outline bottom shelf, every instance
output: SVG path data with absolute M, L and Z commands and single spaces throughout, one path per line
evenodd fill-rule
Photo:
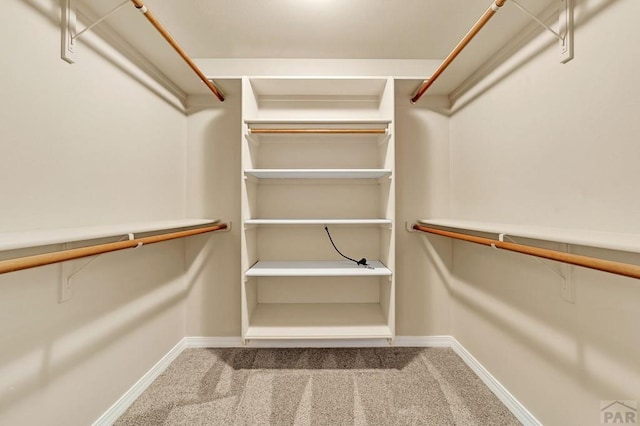
M 380 304 L 376 303 L 293 303 L 281 304 L 257 304 L 249 322 L 249 326 L 245 336 L 246 339 L 324 339 L 357 338 L 393 338 L 391 329 L 385 318 Z

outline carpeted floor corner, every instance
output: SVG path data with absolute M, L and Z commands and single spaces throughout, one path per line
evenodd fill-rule
M 187 349 L 152 384 L 117 421 L 116 425 L 500 425 L 520 425 L 517 420 L 450 348 L 330 348 L 270 349 L 226 348 L 222 349 Z

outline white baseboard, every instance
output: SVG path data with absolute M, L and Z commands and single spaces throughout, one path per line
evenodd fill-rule
M 396 336 L 394 346 L 405 347 L 451 347 L 451 343 L 452 337 L 450 336 Z
M 241 337 L 185 337 L 175 346 L 94 423 L 94 426 L 112 425 L 159 375 L 187 348 L 263 347 L 280 348 L 304 347 L 389 347 L 388 341 L 382 339 L 360 340 L 356 339 L 334 340 L 258 340 L 250 341 L 248 345 L 243 345 Z M 452 336 L 397 336 L 393 345 L 397 347 L 450 347 L 476 374 L 484 383 L 513 414 L 524 426 L 540 426 L 541 424 L 502 384 L 485 369 L 475 357 L 469 352 Z
M 185 348 L 224 348 L 222 347 L 285 348 L 316 347 L 389 347 L 388 341 L 384 339 L 297 339 L 249 340 L 247 344 L 243 345 L 240 337 L 186 337 L 184 340 L 185 344 Z M 403 347 L 451 347 L 451 336 L 397 336 L 392 346 Z
M 388 339 L 293 339 L 289 340 L 281 339 L 268 340 L 250 340 L 246 347 L 265 348 L 342 348 L 365 347 L 389 347 Z
M 236 347 L 243 347 L 242 341 L 241 337 L 203 337 L 194 336 L 190 337 L 185 337 L 183 340 L 185 348 L 213 348 Z
M 93 424 L 93 426 L 105 426 L 112 425 L 130 406 L 151 384 L 185 349 L 184 340 L 184 338 L 177 344 L 120 398 L 99 418 Z
M 331 347 L 388 347 L 389 345 L 386 339 L 279 339 L 257 340 L 248 340 L 247 344 L 243 346 L 241 337 L 185 337 L 185 348 L 213 348 L 234 347 L 257 348 L 274 348 Z
M 542 424 L 487 370 L 482 365 L 469 351 L 453 337 L 450 337 L 451 341 L 451 347 L 454 351 L 476 374 L 484 383 L 524 426 L 539 426 Z

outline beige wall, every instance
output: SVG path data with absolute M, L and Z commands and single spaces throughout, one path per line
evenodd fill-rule
M 433 112 L 431 107 L 423 106 L 436 104 L 443 99 L 432 98 L 413 107 L 409 101 L 412 92 L 419 83 L 398 81 L 396 85 L 396 177 L 397 203 L 396 288 L 396 332 L 398 336 L 430 336 L 451 334 L 450 289 L 451 242 L 444 239 L 430 242 L 422 235 L 409 233 L 405 229 L 406 223 L 413 223 L 418 219 L 449 216 L 450 200 L 449 117 Z
M 241 80 L 218 81 L 226 96 L 225 103 L 220 103 L 210 96 L 202 97 L 192 97 L 189 102 L 188 127 L 187 208 L 188 216 L 214 218 L 233 223 L 231 231 L 197 239 L 191 239 L 186 242 L 187 276 L 189 291 L 187 314 L 187 336 L 240 336 L 240 200 L 241 96 Z
M 610 1 L 578 1 L 575 59 L 566 65 L 560 65 L 557 46 L 548 33 L 537 38 L 475 88 L 480 97 L 470 93 L 451 120 L 452 216 L 463 219 L 638 233 L 640 229 L 638 192 L 640 147 L 638 143 L 640 85 L 637 79 L 640 56 L 636 54 L 640 40 L 640 3 L 634 0 Z M 577 286 L 577 304 L 566 303 L 560 296 L 560 278 L 531 258 L 455 242 L 452 263 L 453 335 L 544 424 L 579 425 L 599 424 L 600 400 L 640 400 L 640 342 L 638 335 L 640 288 L 638 281 L 574 267 L 573 278 Z M 639 255 L 573 246 L 575 252 L 639 264 Z
M 86 37 L 95 49 L 81 43 L 76 64 L 70 65 L 60 60 L 59 3 L 41 0 L 3 2 L 4 21 L 0 27 L 0 98 L 0 232 L 39 228 L 109 224 L 185 217 L 186 118 L 175 106 L 176 102 L 136 67 L 90 34 Z M 85 425 L 93 422 L 181 339 L 185 332 L 184 243 L 179 241 L 103 255 L 75 276 L 73 299 L 57 304 L 60 264 L 0 275 L 0 425 Z M 82 266 L 82 259 L 72 265 Z M 31 253 L 27 250 L 12 254 Z

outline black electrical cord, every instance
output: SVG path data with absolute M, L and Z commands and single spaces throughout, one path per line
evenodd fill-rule
M 363 258 L 358 261 L 345 255 L 339 251 L 332 239 L 327 226 L 326 227 L 326 224 L 324 228 L 327 234 L 332 245 L 338 254 L 339 254 L 344 258 L 354 262 L 355 263 L 360 266 L 364 266 L 368 268 L 372 268 L 371 266 L 367 264 L 367 262 L 366 258 Z

